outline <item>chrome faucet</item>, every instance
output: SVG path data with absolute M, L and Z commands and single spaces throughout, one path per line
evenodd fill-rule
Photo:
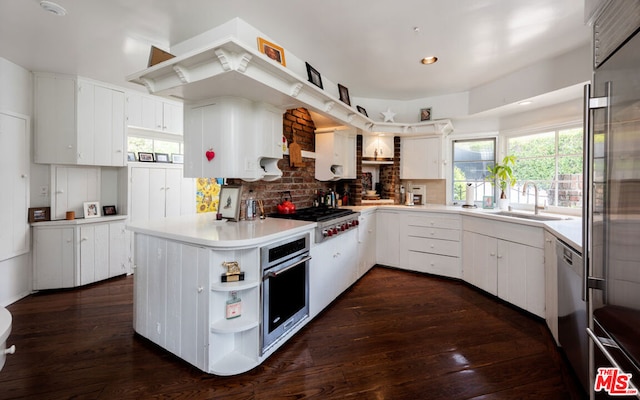
M 526 195 L 528 187 L 529 184 L 533 185 L 534 189 L 535 200 L 534 207 L 534 214 L 536 215 L 538 214 L 540 209 L 543 209 L 543 207 L 539 207 L 538 204 L 538 190 L 537 186 L 534 182 L 530 181 L 526 181 L 523 185 L 523 190 L 521 194 Z

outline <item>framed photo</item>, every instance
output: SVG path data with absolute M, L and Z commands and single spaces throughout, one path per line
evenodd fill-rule
M 183 154 L 171 154 L 171 162 L 177 164 L 183 164 L 184 162 L 184 158 Z
M 83 205 L 84 214 L 84 218 L 90 218 L 101 217 L 100 204 L 99 202 L 84 202 Z
M 168 163 L 170 162 L 169 155 L 166 153 L 155 153 L 155 161 L 159 163 Z
M 127 161 L 131 162 L 135 162 L 136 161 L 136 157 L 135 152 L 128 152 L 127 155 Z
M 347 88 L 341 84 L 338 84 L 339 94 L 339 99 L 343 102 L 349 105 L 351 105 L 350 102 L 349 93 Z
M 104 216 L 115 215 L 117 214 L 115 205 L 110 205 L 108 206 L 103 206 L 103 214 Z
M 423 203 L 422 194 L 414 194 L 413 197 L 413 201 L 414 205 L 423 205 Z
M 420 111 L 420 121 L 430 121 L 431 119 L 431 113 L 432 109 L 430 107 L 428 108 L 422 108 Z
M 240 202 L 242 187 L 241 185 L 223 185 L 220 190 L 218 210 L 218 213 L 222 214 L 222 217 L 235 221 L 239 221 L 240 207 Z
M 138 160 L 141 162 L 154 162 L 154 157 L 153 153 L 143 152 L 138 152 Z
M 367 117 L 368 117 L 368 115 L 365 109 L 362 107 L 358 105 L 357 107 L 356 105 L 356 107 L 359 112 Z
M 308 80 L 315 85 L 322 89 L 323 89 L 323 86 L 320 73 L 309 64 L 309 63 L 305 62 L 308 75 Z
M 286 66 L 285 55 L 283 48 L 272 43 L 264 39 L 265 38 L 258 37 L 258 47 L 260 52 L 264 54 L 268 57 L 276 61 L 282 65 L 282 66 Z
M 484 196 L 483 199 L 483 208 L 486 209 L 493 209 L 493 196 Z
M 28 209 L 28 222 L 31 223 L 46 221 L 50 221 L 50 207 L 36 207 Z

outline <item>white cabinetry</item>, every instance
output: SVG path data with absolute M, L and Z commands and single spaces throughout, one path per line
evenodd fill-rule
M 84 220 L 41 222 L 33 225 L 34 249 L 34 290 L 46 289 L 65 288 L 79 286 L 127 273 L 128 269 L 127 263 L 128 257 L 124 243 L 126 239 L 124 220 L 126 216 L 100 218 L 97 222 L 88 222 Z
M 465 249 L 463 256 L 463 279 L 503 299 L 508 302 L 544 318 L 545 308 L 545 277 L 543 232 L 542 228 L 512 223 L 500 222 L 482 218 L 463 217 L 463 224 L 464 234 L 463 241 Z
M 377 210 L 376 233 L 376 257 L 377 263 L 389 266 L 400 267 L 399 256 L 400 234 L 400 225 L 399 220 L 401 213 L 396 211 L 382 210 Z
M 131 222 L 195 213 L 195 181 L 191 178 L 183 178 L 182 165 L 148 165 L 141 163 L 129 163 L 129 191 L 128 212 Z
M 135 262 L 136 268 L 134 298 L 135 309 L 134 328 L 137 332 L 204 371 L 220 375 L 232 375 L 247 371 L 259 364 L 260 273 L 258 248 L 231 250 L 215 250 L 141 234 L 135 234 Z M 222 266 L 222 261 L 237 261 L 245 274 L 245 281 L 225 283 L 220 282 L 220 276 L 225 270 Z M 236 291 L 242 302 L 241 316 L 230 320 L 225 318 L 225 307 L 231 291 Z
M 240 178 L 248 181 L 259 180 L 274 180 L 283 176 L 276 163 L 282 158 L 282 111 L 264 103 L 255 103 L 249 100 L 235 97 L 226 97 L 212 100 L 203 104 L 192 105 L 185 108 L 185 169 L 185 177 L 209 177 Z M 210 150 L 216 155 L 210 161 L 206 156 Z
M 101 83 L 77 77 L 61 75 L 40 73 L 35 75 L 35 110 L 34 159 L 36 163 L 112 166 L 125 166 L 125 105 L 124 92 Z
M 545 231 L 544 236 L 545 279 L 545 298 L 546 302 L 545 311 L 545 318 L 547 325 L 551 332 L 557 344 L 559 344 L 558 339 L 558 287 L 557 264 L 556 244 L 557 240 L 555 236 L 550 233 Z
M 376 264 L 376 216 L 375 212 L 364 212 L 359 216 L 358 237 L 358 272 L 357 279 L 363 276 L 372 266 Z
M 129 92 L 127 95 L 127 105 L 128 115 L 127 124 L 132 127 L 168 133 L 183 135 L 183 104 L 176 101 L 172 101 L 156 96 L 145 95 L 139 93 Z
M 363 162 L 380 162 L 385 161 L 392 162 L 394 155 L 394 137 L 391 135 L 375 134 L 373 135 L 363 135 L 363 140 L 362 157 Z
M 400 267 L 416 271 L 456 278 L 461 278 L 462 274 L 460 259 L 460 241 L 461 237 L 460 230 L 461 225 L 460 217 L 456 214 L 421 213 L 407 212 L 402 214 L 400 221 L 396 222 L 400 224 Z
M 401 138 L 400 179 L 444 179 L 441 160 L 442 148 L 442 139 L 439 137 L 405 137 Z
M 315 178 L 321 181 L 327 181 L 343 179 L 356 179 L 356 136 L 355 129 L 333 129 L 328 131 L 316 131 L 315 142 L 316 157 L 315 170 Z
M 356 281 L 358 265 L 357 255 L 357 230 L 350 230 L 333 239 L 328 239 L 311 247 L 310 282 L 310 317 L 314 317 L 350 286 Z
M 29 148 L 28 144 L 29 126 L 27 117 L 3 112 L 0 116 L 0 149 L 5 149 L 0 160 L 0 184 L 2 188 L 0 192 L 0 249 L 0 261 L 23 254 L 29 251 L 29 226 L 27 222 L 27 212 L 29 201 Z

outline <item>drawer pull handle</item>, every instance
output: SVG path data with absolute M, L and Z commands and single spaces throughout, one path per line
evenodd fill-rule
M 5 349 L 3 353 L 6 354 L 14 354 L 16 349 L 15 345 L 13 345 L 6 349 Z

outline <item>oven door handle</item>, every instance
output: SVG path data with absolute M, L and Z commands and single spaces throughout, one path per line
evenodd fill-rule
M 309 256 L 308 256 L 287 267 L 276 272 L 271 272 L 271 271 L 264 275 L 262 279 L 263 281 L 272 278 L 276 277 L 281 274 L 299 265 L 308 261 L 313 257 Z

